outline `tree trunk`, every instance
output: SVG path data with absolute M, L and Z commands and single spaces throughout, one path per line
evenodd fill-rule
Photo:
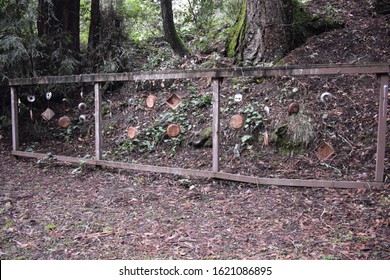
M 48 47 L 48 51 L 52 51 L 60 46 L 65 49 L 70 50 L 77 56 L 80 52 L 80 29 L 79 25 L 80 11 L 80 0 L 38 0 L 38 18 L 37 22 L 38 32 L 38 36 L 42 37 L 46 36 L 54 40 L 54 44 L 50 47 Z
M 68 22 L 67 21 L 67 26 L 65 27 L 66 33 L 67 31 L 70 36 L 70 45 L 69 49 L 70 49 L 78 56 L 80 53 L 80 0 L 68 0 L 68 8 L 69 8 L 67 16 Z
M 98 45 L 100 41 L 100 22 L 101 18 L 100 13 L 100 1 L 98 0 L 92 0 L 91 3 L 91 17 L 89 33 L 88 42 L 88 47 L 91 49 L 95 49 Z
M 234 55 L 239 60 L 252 62 L 255 65 L 261 62 L 272 62 L 280 59 L 292 49 L 292 35 L 293 8 L 291 0 L 244 0 L 242 10 L 236 23 L 233 28 L 233 32 L 228 47 L 228 55 Z
M 189 54 L 189 52 L 185 45 L 179 36 L 176 30 L 174 23 L 172 7 L 172 0 L 161 0 L 161 12 L 162 16 L 164 33 L 166 41 L 169 43 L 175 54 L 182 56 Z
M 390 1 L 388 0 L 375 0 L 373 1 L 374 7 L 376 12 L 380 14 L 389 14 L 390 12 Z

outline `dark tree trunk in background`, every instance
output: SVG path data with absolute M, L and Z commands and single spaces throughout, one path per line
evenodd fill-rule
M 390 12 L 390 0 L 374 0 L 373 4 L 374 4 L 375 11 L 379 14 L 389 14 Z
M 91 49 L 95 49 L 98 45 L 100 41 L 100 23 L 101 19 L 100 12 L 100 1 L 98 0 L 92 0 L 91 3 L 91 17 L 88 42 L 88 47 Z
M 46 49 L 50 52 L 59 47 L 72 51 L 76 57 L 80 52 L 80 0 L 38 0 L 38 19 L 37 23 L 38 31 L 38 36 L 42 38 L 46 37 L 53 40 L 53 44 Z
M 49 3 L 45 0 L 39 0 L 38 3 L 38 16 L 37 23 L 38 35 L 39 37 L 43 37 L 44 35 L 49 34 L 49 26 L 48 21 L 49 23 L 49 18 L 51 15 L 51 9 L 49 9 Z
M 250 61 L 255 65 L 261 62 L 270 62 L 279 60 L 292 49 L 292 34 L 293 8 L 291 0 L 244 0 L 243 7 L 232 33 L 228 47 L 228 51 L 230 56 L 234 55 L 239 60 L 246 61 Z
M 179 36 L 175 28 L 172 7 L 172 0 L 161 0 L 161 12 L 162 16 L 164 33 L 166 41 L 169 43 L 175 54 L 182 56 L 189 54 L 189 52 L 185 45 Z

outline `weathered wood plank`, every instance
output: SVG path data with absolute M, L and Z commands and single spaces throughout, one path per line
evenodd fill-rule
M 212 178 L 215 172 L 205 170 L 187 169 L 180 168 L 174 167 L 156 166 L 137 164 L 121 162 L 118 162 L 101 160 L 97 161 L 97 165 L 105 167 L 110 167 L 122 169 L 150 172 L 157 173 L 161 173 L 177 175 L 182 176 L 195 176 L 199 177 Z
M 18 116 L 19 112 L 18 111 L 18 96 L 17 91 L 15 87 L 11 87 L 10 91 L 11 97 L 11 115 L 12 135 L 12 143 L 13 151 L 17 151 L 19 148 L 19 133 Z
M 102 100 L 100 90 L 100 85 L 99 83 L 95 83 L 94 87 L 95 97 L 95 158 L 99 161 L 102 157 L 102 146 L 103 142 L 102 127 Z
M 91 159 L 86 159 L 74 157 L 55 155 L 51 155 L 44 153 L 25 152 L 23 151 L 14 151 L 13 150 L 12 155 L 22 157 L 33 158 L 42 159 L 49 158 L 49 157 L 54 160 L 75 164 L 79 164 L 84 163 L 90 165 L 96 165 L 97 160 Z
M 258 177 L 226 173 L 220 172 L 214 174 L 214 178 L 219 179 L 248 183 L 260 185 L 268 185 L 285 186 L 306 187 L 329 188 L 365 188 L 376 185 L 381 185 L 380 183 L 374 182 L 366 182 L 344 181 L 337 181 L 315 180 L 291 179 L 267 178 L 262 178 Z
M 221 79 L 215 78 L 212 79 L 213 97 L 213 113 L 212 136 L 212 169 L 214 172 L 218 172 L 219 170 L 220 152 L 220 89 Z
M 338 64 L 332 64 L 330 65 L 313 65 L 301 66 L 291 65 L 275 67 L 260 67 L 238 68 L 214 69 L 192 70 L 170 70 L 154 72 L 128 73 L 87 74 L 80 75 L 60 76 L 51 76 L 28 78 L 18 78 L 9 80 L 9 86 L 23 85 L 46 84 L 80 83 L 93 82 L 122 81 L 141 80 L 181 79 L 204 78 L 219 78 L 245 76 L 251 76 L 262 77 L 269 76 L 314 75 L 345 74 L 384 74 L 389 73 L 389 64 L 370 64 L 360 65 Z
M 375 177 L 375 181 L 379 182 L 383 182 L 384 178 L 385 155 L 386 143 L 386 137 L 387 123 L 386 125 L 387 117 L 387 105 L 388 97 L 389 79 L 389 75 L 381 75 L 379 79 L 380 79 L 379 107 L 378 116 L 378 124 L 377 143 L 376 166 Z
M 50 156 L 51 159 L 74 164 L 78 164 L 82 163 L 90 165 L 123 169 L 127 170 L 142 171 L 149 172 L 170 174 L 182 176 L 196 176 L 209 178 L 213 177 L 214 172 L 205 170 L 196 170 L 171 167 L 156 166 L 137 164 L 130 163 L 109 161 L 104 160 L 86 159 L 66 156 L 54 155 Z M 48 158 L 50 155 L 43 153 L 39 153 L 19 151 L 13 151 L 12 155 L 16 156 L 41 159 Z
M 289 179 L 267 178 L 262 178 L 237 174 L 233 174 L 203 170 L 184 169 L 182 168 L 145 165 L 111 161 L 87 159 L 54 155 L 50 157 L 55 160 L 76 164 L 80 164 L 80 163 L 97 166 L 116 168 L 128 170 L 142 171 L 149 172 L 170 174 L 182 176 L 189 176 L 218 179 L 249 183 L 259 185 L 293 186 L 298 187 L 336 188 L 365 188 L 375 186 L 381 186 L 383 183 L 375 182 L 336 181 L 312 180 Z M 11 153 L 15 156 L 20 156 L 39 159 L 48 158 L 48 154 L 18 151 L 14 151 Z

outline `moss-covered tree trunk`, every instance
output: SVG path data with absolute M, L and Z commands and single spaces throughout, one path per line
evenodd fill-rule
M 185 45 L 179 36 L 176 30 L 174 23 L 172 7 L 172 0 L 161 0 L 161 15 L 162 13 L 163 26 L 165 38 L 170 45 L 173 50 L 175 54 L 182 56 L 189 54 L 189 52 Z
M 246 0 L 242 0 L 242 2 L 239 15 L 238 16 L 236 22 L 231 31 L 230 37 L 228 43 L 228 47 L 227 49 L 229 58 L 230 57 L 234 57 L 239 60 L 242 60 L 242 50 L 244 43 L 243 45 L 245 35 L 247 23 L 246 18 Z
M 292 36 L 293 6 L 291 0 L 244 0 L 244 1 L 239 17 L 233 29 L 228 45 L 228 55 L 235 56 L 238 60 L 249 61 L 256 65 L 262 62 L 268 62 L 275 61 L 280 59 L 292 49 Z

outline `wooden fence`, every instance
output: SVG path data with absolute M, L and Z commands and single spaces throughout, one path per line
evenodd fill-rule
M 86 164 L 98 166 L 153 172 L 173 174 L 185 176 L 196 176 L 257 184 L 314 187 L 361 188 L 383 184 L 385 161 L 387 108 L 390 65 L 386 64 L 352 65 L 339 64 L 333 65 L 288 66 L 278 67 L 261 67 L 218 69 L 165 71 L 155 72 L 75 75 L 63 76 L 53 76 L 10 79 L 9 83 L 11 94 L 12 134 L 13 155 L 22 157 L 45 158 L 48 154 L 19 151 L 18 106 L 18 99 L 17 86 L 74 83 L 94 83 L 95 105 L 95 159 L 82 159 Z M 222 78 L 233 77 L 257 77 L 315 75 L 340 75 L 342 74 L 376 74 L 380 83 L 378 117 L 377 150 L 376 158 L 375 181 L 338 181 L 265 178 L 220 172 L 220 91 Z M 213 94 L 212 147 L 212 169 L 208 171 L 127 163 L 122 162 L 102 160 L 102 147 L 103 143 L 102 130 L 102 101 L 100 89 L 100 83 L 107 82 L 118 82 L 147 80 L 190 79 L 193 78 L 211 78 Z M 81 158 L 53 155 L 56 160 L 79 164 Z

